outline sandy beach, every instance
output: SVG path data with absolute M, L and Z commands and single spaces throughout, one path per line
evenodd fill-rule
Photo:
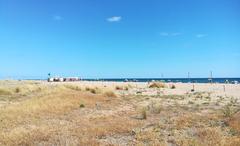
M 9 80 L 0 82 L 0 145 L 119 145 L 123 146 L 128 145 L 160 145 L 173 146 L 181 145 L 185 146 L 190 145 L 212 145 L 237 146 L 240 142 L 240 84 L 181 83 L 141 82 L 114 82 L 92 81 L 66 82 L 26 81 L 17 81 Z

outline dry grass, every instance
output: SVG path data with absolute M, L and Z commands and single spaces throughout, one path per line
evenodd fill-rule
M 81 91 L 82 90 L 80 86 L 73 85 L 69 84 L 67 84 L 63 86 L 67 87 L 66 88 L 77 91 Z
M 11 91 L 10 91 L 6 89 L 1 89 L 0 87 L 0 95 L 11 95 L 12 94 Z
M 126 90 L 124 97 L 118 96 L 124 91 L 117 91 L 116 85 L 109 87 L 104 85 L 98 86 L 94 84 L 73 83 L 71 84 L 60 83 L 18 82 L 11 81 L 3 84 L 0 81 L 0 97 L 4 97 L 4 101 L 14 97 L 14 100 L 0 107 L 0 145 L 7 145 L 11 146 L 20 145 L 109 145 L 175 145 L 186 146 L 190 145 L 203 146 L 209 146 L 213 145 L 224 146 L 238 146 L 240 142 L 240 114 L 238 110 L 239 104 L 236 99 L 226 97 L 217 107 L 215 104 L 217 100 L 212 96 L 202 92 L 194 93 L 189 95 L 155 95 L 151 96 L 142 94 L 138 96 L 131 94 L 143 87 L 134 87 L 130 90 Z M 155 88 L 161 88 L 164 86 L 154 85 L 150 90 L 147 85 L 144 90 L 155 91 L 160 90 Z M 119 84 L 120 90 L 124 90 L 125 84 Z M 175 91 L 168 88 L 163 90 Z M 95 106 L 100 104 L 100 109 Z M 194 101 L 194 104 L 187 102 Z M 227 107 L 225 103 L 230 103 Z M 201 104 L 205 102 L 209 104 Z
M 117 95 L 112 91 L 107 91 L 103 93 L 104 96 L 109 97 L 117 97 Z
M 240 111 L 232 115 L 228 121 L 228 125 L 232 128 L 238 131 L 239 133 L 240 131 Z
M 116 86 L 115 89 L 118 90 L 129 90 L 129 86 Z
M 162 109 L 161 105 L 157 104 L 152 102 L 148 107 L 150 108 L 148 108 L 151 113 L 158 114 L 160 113 Z
M 86 86 L 85 91 L 88 91 L 93 94 L 97 94 L 101 93 L 101 90 L 99 88 L 95 87 L 96 88 L 87 87 Z
M 139 110 L 139 115 L 138 119 L 145 119 L 146 121 L 147 117 L 147 110 L 149 110 L 145 107 L 141 107 Z
M 139 121 L 134 120 L 125 115 L 122 115 L 117 118 L 111 115 L 113 114 L 100 116 L 96 114 L 97 118 L 89 118 L 89 116 L 94 117 L 94 113 L 87 113 L 94 109 L 96 103 L 101 103 L 102 108 L 109 106 L 113 108 L 115 106 L 114 99 L 109 102 L 105 97 L 116 97 L 115 93 L 111 91 L 104 92 L 104 94 L 92 94 L 92 89 L 98 91 L 98 88 L 90 88 L 89 92 L 81 91 L 77 86 L 55 85 L 53 84 L 47 88 L 52 88 L 50 93 L 43 90 L 41 90 L 39 95 L 31 92 L 32 95 L 37 95 L 7 106 L 4 108 L 0 108 L 0 145 L 80 145 L 100 145 L 98 140 L 107 135 L 130 133 L 134 127 L 140 124 Z M 14 96 L 19 94 L 19 92 L 13 92 Z
M 177 87 L 173 84 L 171 84 L 170 87 L 170 89 L 175 89 Z
M 152 82 L 151 84 L 150 82 L 149 88 L 165 88 L 166 86 L 164 83 L 160 82 Z

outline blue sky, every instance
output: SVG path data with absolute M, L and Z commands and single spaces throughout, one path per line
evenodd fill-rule
M 85 78 L 144 77 L 161 77 L 161 73 L 166 77 L 186 77 L 189 71 L 192 77 L 208 77 L 211 70 L 215 77 L 240 77 L 240 0 L 234 0 L 126 0 L 20 0 L 0 0 L 0 49 L 1 53 L 0 62 L 0 77 L 45 77 L 49 71 L 54 75 L 73 76 L 80 76 Z

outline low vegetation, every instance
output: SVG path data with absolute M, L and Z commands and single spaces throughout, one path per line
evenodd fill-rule
M 0 95 L 11 95 L 11 92 L 10 91 L 6 89 L 1 89 L 0 87 Z
M 170 89 L 175 89 L 177 87 L 173 84 L 171 84 L 170 87 Z
M 129 90 L 129 86 L 116 86 L 115 89 L 118 90 Z
M 105 91 L 103 95 L 107 97 L 117 97 L 117 95 L 112 91 L 106 91 L 106 93 Z
M 237 131 L 237 133 L 239 133 L 240 135 L 240 111 L 239 111 L 235 113 L 231 115 L 231 116 L 228 120 L 227 122 L 229 126 L 233 129 Z
M 159 83 L 165 85 L 147 85 L 127 85 L 128 90 L 125 89 L 126 84 L 113 85 L 107 85 L 87 84 L 79 82 L 73 83 L 63 83 L 27 82 L 19 82 L 15 81 L 3 83 L 0 82 L 0 145 L 14 146 L 17 145 L 71 145 L 75 146 L 80 145 L 152 145 L 206 146 L 210 146 L 214 145 L 221 146 L 238 146 L 240 142 L 240 106 L 238 98 L 224 95 L 215 95 L 209 92 L 190 92 L 188 88 L 188 94 L 174 94 L 181 88 L 177 84 L 177 90 L 172 90 L 171 84 L 163 83 Z M 135 93 L 141 91 L 140 95 Z M 157 93 L 162 90 L 161 94 Z M 166 88 L 161 90 L 158 88 Z M 167 94 L 168 92 L 173 94 Z
M 140 118 L 143 119 L 147 119 L 147 109 L 146 108 L 142 108 L 140 112 Z
M 82 90 L 80 86 L 73 85 L 69 84 L 67 84 L 63 86 L 67 87 L 66 88 L 77 91 L 81 91 Z
M 95 87 L 96 88 L 87 87 L 86 86 L 85 91 L 88 91 L 93 94 L 97 94 L 101 93 L 101 90 L 99 88 Z
M 86 106 L 84 104 L 79 104 L 81 105 L 78 107 L 83 108 Z
M 166 86 L 164 83 L 160 82 L 151 82 L 149 86 L 149 88 L 165 88 Z

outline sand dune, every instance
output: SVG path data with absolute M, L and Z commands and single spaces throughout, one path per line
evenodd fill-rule
M 185 145 L 226 145 L 235 146 L 239 145 L 240 141 L 239 121 L 240 99 L 240 85 L 226 84 L 202 84 L 180 83 L 161 83 L 161 86 L 151 86 L 152 83 L 120 82 L 100 82 L 87 81 L 60 83 L 50 83 L 43 81 L 0 81 L 0 145 Z M 193 89 L 194 84 L 194 91 L 190 91 Z

